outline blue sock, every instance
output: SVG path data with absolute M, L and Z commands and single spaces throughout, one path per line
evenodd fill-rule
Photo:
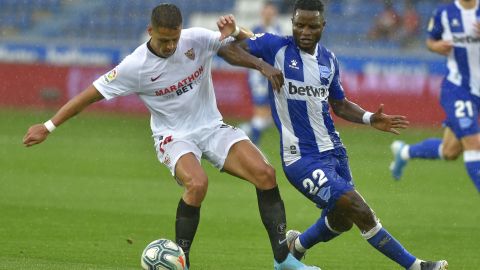
M 362 235 L 371 245 L 392 260 L 396 262 L 400 265 L 406 269 L 412 266 L 416 259 L 417 258 L 412 255 L 392 236 L 378 223 L 377 226 L 367 233 Z
M 469 150 L 464 152 L 464 162 L 468 173 L 471 179 L 479 192 L 480 192 L 480 151 L 473 151 Z
M 250 138 L 252 142 L 256 145 L 260 144 L 259 143 L 262 132 L 262 130 L 258 128 L 253 125 L 251 127 L 251 133 Z
M 327 225 L 327 221 L 325 216 L 322 216 L 319 220 L 299 236 L 300 242 L 305 249 L 308 249 L 320 242 L 327 242 L 340 234 L 331 230 Z
M 416 144 L 410 145 L 409 150 L 409 154 L 410 158 L 434 159 L 440 159 L 441 157 L 439 152 L 439 148 L 442 142 L 442 140 L 437 138 L 430 138 Z

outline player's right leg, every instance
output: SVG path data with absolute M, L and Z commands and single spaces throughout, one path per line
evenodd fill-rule
M 195 155 L 191 153 L 187 153 L 179 158 L 175 168 L 175 177 L 185 188 L 183 195 L 178 204 L 176 216 L 175 233 L 176 231 L 176 241 L 182 248 L 185 254 L 188 268 L 190 265 L 189 256 L 190 250 L 200 219 L 200 207 L 206 195 L 208 187 L 208 178 Z
M 175 138 L 171 136 L 155 137 L 155 147 L 159 161 L 165 165 L 180 184 L 185 188 L 184 193 L 178 204 L 176 215 L 175 231 L 177 244 L 182 248 L 186 257 L 187 268 L 190 266 L 190 250 L 200 219 L 200 207 L 206 195 L 208 186 L 208 179 L 203 169 L 200 164 L 201 150 L 189 140 Z

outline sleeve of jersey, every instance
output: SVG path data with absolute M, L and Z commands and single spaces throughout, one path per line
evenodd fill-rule
M 94 87 L 108 100 L 120 96 L 125 96 L 135 92 L 138 87 L 138 67 L 135 67 L 132 61 L 131 56 L 127 56 L 121 63 L 107 73 L 103 75 L 93 82 Z
M 332 99 L 340 100 L 345 98 L 345 94 L 340 78 L 339 65 L 338 61 L 335 56 L 333 60 L 335 70 L 334 73 L 333 79 L 329 89 L 329 97 L 334 98 Z
M 274 59 L 275 55 L 272 53 L 277 50 L 281 42 L 279 42 L 279 37 L 269 33 L 259 33 L 261 34 L 256 34 L 251 38 L 246 40 L 250 53 L 255 56 L 262 59 L 272 65 L 274 64 Z
M 218 31 L 213 31 L 208 29 L 197 27 L 193 28 L 192 28 L 195 32 L 195 37 L 204 44 L 208 51 L 215 53 L 217 53 L 220 48 L 228 43 L 233 41 L 235 39 L 232 37 L 228 37 L 221 41 L 220 40 L 221 33 Z
M 442 12 L 438 9 L 434 11 L 432 16 L 429 21 L 427 30 L 429 38 L 433 39 L 434 40 L 439 40 L 442 38 L 443 30 L 444 32 L 443 26 L 441 21 L 442 13 Z

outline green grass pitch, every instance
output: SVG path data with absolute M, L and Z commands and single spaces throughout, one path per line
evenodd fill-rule
M 158 238 L 174 239 L 174 226 L 176 207 L 182 190 L 156 158 L 149 128 L 149 116 L 118 116 L 86 112 L 57 129 L 43 144 L 27 149 L 22 144 L 22 138 L 30 124 L 46 121 L 52 112 L 18 111 L 1 109 L 0 114 L 0 269 L 47 269 L 140 269 L 140 254 L 147 243 Z M 351 166 L 357 188 L 373 208 L 385 227 L 414 255 L 427 259 L 447 259 L 452 270 L 480 269 L 480 225 L 479 195 L 465 172 L 462 161 L 451 162 L 411 161 L 402 181 L 394 182 L 390 177 L 388 168 L 391 158 L 389 144 L 395 137 L 411 142 L 441 134 L 439 130 L 410 129 L 397 136 L 379 132 L 360 126 L 340 127 L 341 136 L 349 151 Z M 260 220 L 253 186 L 219 171 L 204 162 L 210 181 L 208 195 L 202 207 L 201 220 L 191 254 L 192 270 L 247 270 L 272 269 L 273 261 L 267 235 Z M 321 243 L 309 251 L 305 262 L 319 266 L 324 270 L 365 270 L 402 269 L 371 247 L 360 235 L 356 228 L 328 243 Z M 270 161 L 277 169 L 277 177 L 287 212 L 288 228 L 305 229 L 317 219 L 320 211 L 287 183 L 279 164 L 277 132 L 272 129 L 266 134 L 262 147 Z

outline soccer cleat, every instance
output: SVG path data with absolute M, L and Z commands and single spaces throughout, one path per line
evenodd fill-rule
M 308 266 L 302 263 L 294 257 L 293 256 L 293 255 L 289 253 L 287 257 L 283 262 L 279 263 L 274 260 L 274 270 L 322 270 L 318 267 L 314 266 Z
M 295 245 L 295 240 L 299 237 L 301 233 L 299 231 L 295 230 L 288 230 L 286 234 L 287 244 L 291 254 L 297 259 L 300 260 L 304 258 L 305 256 L 305 252 L 300 252 L 296 250 Z
M 442 261 L 431 262 L 433 261 L 425 261 L 420 263 L 420 269 L 423 270 L 447 270 L 448 268 L 448 262 L 444 260 L 440 260 Z
M 402 141 L 396 140 L 391 144 L 391 148 L 393 155 L 394 159 L 389 168 L 391 172 L 394 179 L 399 181 L 403 173 L 404 168 L 407 164 L 407 160 L 402 159 L 401 156 L 401 150 L 407 145 Z

